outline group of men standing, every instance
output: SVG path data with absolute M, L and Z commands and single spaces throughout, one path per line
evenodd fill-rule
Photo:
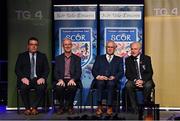
M 47 84 L 46 81 L 48 77 L 49 71 L 49 66 L 48 61 L 46 55 L 38 51 L 39 42 L 37 38 L 33 37 L 28 38 L 27 51 L 19 54 L 16 63 L 15 71 L 17 76 L 17 84 L 20 91 L 25 107 L 24 115 L 35 115 L 39 113 L 37 109 L 40 103 L 43 98 Z M 59 99 L 60 106 L 57 112 L 58 114 L 62 114 L 66 111 L 70 114 L 74 114 L 73 104 L 78 84 L 80 82 L 82 70 L 81 67 L 81 58 L 78 56 L 72 53 L 72 42 L 69 38 L 65 38 L 62 45 L 65 52 L 55 58 L 54 77 L 53 87 L 55 90 L 58 101 Z M 113 103 L 113 93 L 118 84 L 120 79 L 124 76 L 123 59 L 119 57 L 114 54 L 117 46 L 113 40 L 109 40 L 106 45 L 106 54 L 97 56 L 94 64 L 92 70 L 92 75 L 93 75 L 97 90 L 97 95 L 98 107 L 96 110 L 96 114 L 99 115 L 103 114 L 102 105 L 103 95 L 105 88 L 107 91 L 106 95 L 107 103 L 107 109 L 106 111 L 107 115 L 113 115 L 113 109 L 112 107 Z M 137 42 L 134 42 L 130 45 L 131 49 L 131 56 L 127 57 L 125 61 L 125 75 L 127 79 L 126 88 L 126 92 L 129 96 L 132 107 L 133 112 L 138 113 L 138 108 L 136 98 L 136 89 L 138 88 L 143 90 L 144 98 L 145 103 L 149 103 L 149 99 L 151 90 L 155 86 L 152 78 L 153 72 L 150 57 L 141 53 L 141 43 Z M 29 98 L 29 89 L 34 88 L 36 91 L 37 96 L 34 102 L 31 105 Z

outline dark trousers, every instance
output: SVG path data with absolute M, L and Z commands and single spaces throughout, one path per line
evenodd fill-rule
M 23 84 L 21 81 L 20 87 L 20 91 L 22 98 L 22 100 L 24 104 L 26 109 L 30 109 L 30 107 L 36 108 L 38 107 L 40 103 L 43 99 L 45 95 L 44 96 L 45 92 L 46 86 L 45 84 L 37 85 L 37 78 L 33 78 L 35 79 L 30 80 L 30 84 L 29 85 Z M 36 95 L 35 101 L 34 99 L 32 103 L 31 103 L 29 95 L 30 91 L 30 89 L 35 89 Z
M 103 98 L 103 93 L 107 95 L 105 95 L 107 98 L 107 104 L 108 106 L 112 106 L 113 98 L 113 94 L 115 93 L 113 93 L 115 86 L 115 81 L 114 80 L 106 81 L 98 81 L 97 79 L 96 84 L 97 90 L 97 94 L 98 96 L 97 97 L 98 103 L 101 103 Z M 108 93 L 104 93 L 104 90 L 108 91 L 106 92 Z
M 60 105 L 60 108 L 64 108 L 64 106 L 67 106 L 69 108 L 73 108 L 73 104 L 77 89 L 77 85 L 75 86 L 67 86 L 68 81 L 65 81 L 65 87 L 61 86 L 57 86 L 56 84 L 56 96 L 59 101 Z
M 126 92 L 129 97 L 130 101 L 133 111 L 137 112 L 138 110 L 138 105 L 136 97 L 136 90 L 137 88 L 134 81 L 127 81 L 126 86 Z M 151 96 L 150 98 L 151 92 L 154 87 L 155 86 L 153 81 L 148 81 L 144 83 L 143 86 L 142 90 L 143 92 L 144 99 L 144 103 L 149 103 Z

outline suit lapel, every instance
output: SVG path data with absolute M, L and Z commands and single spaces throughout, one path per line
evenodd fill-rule
M 105 55 L 102 56 L 104 56 L 102 61 L 106 63 L 107 64 L 108 63 L 109 65 L 109 63 L 106 57 L 106 53 Z
M 142 66 L 144 59 L 143 55 L 140 55 L 140 62 L 139 62 L 141 77 L 142 75 L 143 70 Z
M 28 69 L 28 73 L 30 76 L 31 71 L 31 67 L 30 56 L 28 51 L 27 50 L 24 56 L 25 63 L 24 61 L 25 65 L 26 63 L 26 68 Z
M 36 56 L 36 68 L 37 66 L 38 64 L 39 66 L 38 62 L 39 64 L 39 53 L 37 51 Z
M 114 55 L 111 61 L 113 63 L 114 63 L 116 56 Z
M 65 70 L 65 54 L 63 52 L 62 59 L 59 60 L 62 60 L 60 64 L 61 65 L 62 63 L 62 72 L 64 76 Z M 60 66 L 60 68 L 61 68 L 61 67 Z M 63 78 L 64 78 L 64 77 L 63 76 Z
M 26 57 L 24 57 L 29 59 L 27 59 L 28 61 L 28 65 L 32 64 L 31 63 L 30 60 L 30 56 L 28 51 L 26 54 Z
M 74 68 L 75 63 L 74 62 L 74 57 L 72 53 L 71 57 L 70 68 L 70 73 L 71 75 Z
M 30 74 L 31 69 L 31 65 L 29 52 L 27 51 L 25 55 L 25 60 L 28 60 L 26 61 L 29 69 L 28 68 Z
M 115 67 L 116 69 L 115 65 L 116 67 L 115 56 L 116 55 L 114 55 L 110 63 L 111 64 L 111 68 L 113 71 Z
M 135 63 L 134 58 L 132 55 L 130 61 L 131 59 L 131 68 L 133 72 L 134 73 L 138 73 L 136 71 L 136 67 Z

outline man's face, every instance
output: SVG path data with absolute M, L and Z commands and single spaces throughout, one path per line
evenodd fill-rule
M 37 52 L 38 48 L 38 42 L 35 40 L 30 40 L 27 46 L 28 50 L 30 53 L 34 53 Z
M 72 41 L 68 39 L 65 39 L 63 43 L 64 52 L 66 53 L 70 53 L 72 49 Z
M 106 48 L 106 53 L 110 55 L 113 55 L 115 51 L 116 47 L 115 43 L 111 42 L 108 42 Z
M 139 55 L 141 53 L 141 49 L 140 44 L 136 43 L 135 43 L 131 45 L 131 55 L 135 57 Z

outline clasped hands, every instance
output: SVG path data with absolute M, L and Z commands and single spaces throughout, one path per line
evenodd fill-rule
M 55 85 L 60 86 L 66 87 L 65 86 L 65 82 L 61 79 L 57 81 L 59 82 Z M 67 84 L 67 86 L 76 86 L 76 84 L 74 80 L 72 78 Z
M 101 75 L 99 75 L 95 78 L 98 80 L 114 80 L 116 78 L 113 76 L 108 77 Z
M 143 88 L 143 80 L 139 80 L 141 79 L 135 81 L 135 85 L 140 88 Z

